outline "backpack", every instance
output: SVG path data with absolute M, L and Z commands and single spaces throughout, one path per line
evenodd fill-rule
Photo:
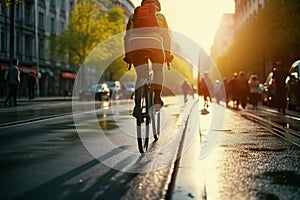
M 156 13 L 156 8 L 155 4 L 151 3 L 146 3 L 138 7 L 134 10 L 133 23 L 134 28 L 139 28 L 154 27 L 158 27 L 158 19 Z

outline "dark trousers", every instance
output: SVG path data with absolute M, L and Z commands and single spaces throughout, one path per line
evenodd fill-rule
M 10 99 L 13 98 L 13 101 L 14 105 L 17 105 L 17 101 L 16 98 L 17 100 L 17 95 L 18 85 L 16 84 L 11 84 L 10 82 L 9 87 L 9 91 L 8 95 L 5 100 L 4 103 L 7 104 Z
M 29 85 L 28 87 L 29 99 L 34 99 L 35 97 L 35 86 Z

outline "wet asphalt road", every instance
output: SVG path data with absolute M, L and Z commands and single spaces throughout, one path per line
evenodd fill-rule
M 161 199 L 165 199 L 174 169 L 174 155 L 179 145 L 184 122 L 186 116 L 182 116 L 182 107 L 176 105 L 176 100 L 167 105 L 169 118 L 165 124 L 167 133 L 162 135 L 158 143 L 153 145 L 150 150 L 154 153 L 147 157 L 137 156 L 136 140 L 128 139 L 128 134 L 115 134 L 119 130 L 128 133 L 127 127 L 131 128 L 128 124 L 132 123 L 128 118 L 132 103 L 125 102 L 113 105 L 101 104 L 97 105 L 96 122 L 104 132 L 101 136 L 91 130 L 95 120 L 84 106 L 85 113 L 78 118 L 82 130 L 92 133 L 85 141 L 90 142 L 95 141 L 99 138 L 109 138 L 113 144 L 129 151 L 132 155 L 127 155 L 109 162 L 109 158 L 119 154 L 118 149 L 110 149 L 105 152 L 98 152 L 90 149 L 83 145 L 82 138 L 78 135 L 71 110 L 70 102 L 41 103 L 26 106 L 29 111 L 21 107 L 13 108 L 19 115 L 7 116 L 3 107 L 0 113 L 1 121 L 10 127 L 0 127 L 0 179 L 1 199 Z M 283 127 L 284 133 L 299 133 L 297 113 L 286 117 L 279 115 L 273 110 L 248 111 L 248 112 L 226 109 L 226 113 L 223 128 L 214 131 L 220 133 L 217 144 L 211 153 L 203 159 L 196 158 L 201 164 L 195 171 L 201 175 L 198 181 L 193 174 L 185 174 L 185 181 L 198 183 L 205 188 L 199 191 L 202 197 L 198 198 L 192 193 L 180 193 L 180 188 L 175 188 L 174 199 L 300 199 L 300 161 L 299 146 L 294 136 L 295 145 L 286 138 L 275 133 L 273 123 Z M 200 126 L 200 137 L 196 136 L 195 141 L 202 145 L 206 142 L 208 131 L 212 120 L 209 115 L 201 115 Z M 149 173 L 136 173 L 128 172 L 138 166 L 142 169 L 149 169 Z M 164 149 L 165 145 L 170 143 L 167 151 L 162 152 L 156 149 Z M 195 118 L 191 117 L 188 123 L 192 125 Z M 260 119 L 272 121 L 269 125 Z M 54 116 L 50 119 L 46 119 L 49 114 Z M 11 122 L 14 117 L 14 122 L 24 122 L 23 124 Z M 29 123 L 30 119 L 40 120 Z M 285 124 L 275 123 L 276 120 Z
M 146 156 L 141 156 L 138 152 L 136 139 L 128 134 L 136 134 L 135 131 L 125 129 L 133 125 L 134 121 L 129 113 L 132 108 L 132 101 L 128 102 L 113 103 L 103 102 L 96 105 L 96 110 L 89 110 L 91 102 L 81 103 L 78 113 L 68 113 L 70 108 L 61 105 L 71 105 L 69 101 L 60 103 L 61 108 L 45 103 L 39 103 L 35 105 L 13 108 L 16 116 L 8 116 L 19 123 L 13 123 L 8 120 L 0 121 L 5 123 L 0 129 L 0 181 L 0 199 L 121 199 L 160 199 L 165 198 L 173 169 L 173 163 L 181 134 L 180 110 L 175 99 L 169 101 L 162 113 L 162 117 L 164 122 L 160 140 L 154 144 L 151 140 L 151 149 Z M 102 146 L 97 143 L 95 147 L 86 146 L 88 142 L 99 141 L 110 140 L 115 146 L 111 148 Z M 49 113 L 53 116 L 47 119 L 42 115 Z M 5 108 L 1 112 L 1 117 L 5 117 Z M 83 131 L 87 134 L 79 135 L 78 131 Z M 160 151 L 166 145 L 169 150 Z M 168 119 L 164 116 L 168 113 Z M 123 156 L 122 152 L 128 153 Z M 73 118 L 73 114 L 77 116 Z

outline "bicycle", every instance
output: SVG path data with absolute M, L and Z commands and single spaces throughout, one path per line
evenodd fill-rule
M 137 137 L 139 152 L 142 153 L 146 153 L 148 149 L 149 142 L 150 124 L 152 124 L 152 129 L 154 141 L 158 140 L 160 132 L 160 109 L 158 106 L 154 105 L 153 98 L 152 76 L 153 74 L 149 67 L 149 63 L 148 61 L 151 54 L 151 50 L 141 50 L 141 54 L 145 59 L 145 67 L 147 78 L 143 78 L 137 81 L 136 98 L 136 106 L 138 110 L 136 118 L 137 132 Z M 130 70 L 131 64 L 128 69 Z
M 146 78 L 142 78 L 139 80 L 137 80 L 137 85 L 135 99 L 136 97 L 136 106 L 138 110 L 136 118 L 138 147 L 140 153 L 146 153 L 148 149 L 149 142 L 150 122 L 152 125 L 152 129 L 154 141 L 158 140 L 160 133 L 160 113 L 161 105 L 154 105 L 152 82 L 152 72 L 149 67 L 150 63 L 149 59 L 152 53 L 152 49 L 163 49 L 162 41 L 161 37 L 139 36 L 137 31 L 135 36 L 129 40 L 130 46 L 130 50 L 139 50 L 139 55 L 143 57 L 145 62 L 145 68 L 147 76 Z M 129 64 L 128 69 L 130 70 L 132 64 Z M 170 69 L 170 63 L 166 63 L 168 64 L 168 69 Z

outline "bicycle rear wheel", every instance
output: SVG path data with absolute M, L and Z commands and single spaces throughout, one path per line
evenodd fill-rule
M 137 138 L 139 151 L 140 153 L 144 153 L 147 151 L 149 142 L 149 128 L 150 120 L 148 107 L 149 105 L 148 92 L 148 88 L 147 84 L 145 84 L 135 90 L 137 91 L 136 100 L 136 106 L 139 110 L 138 109 L 138 114 L 136 118 L 137 128 Z

